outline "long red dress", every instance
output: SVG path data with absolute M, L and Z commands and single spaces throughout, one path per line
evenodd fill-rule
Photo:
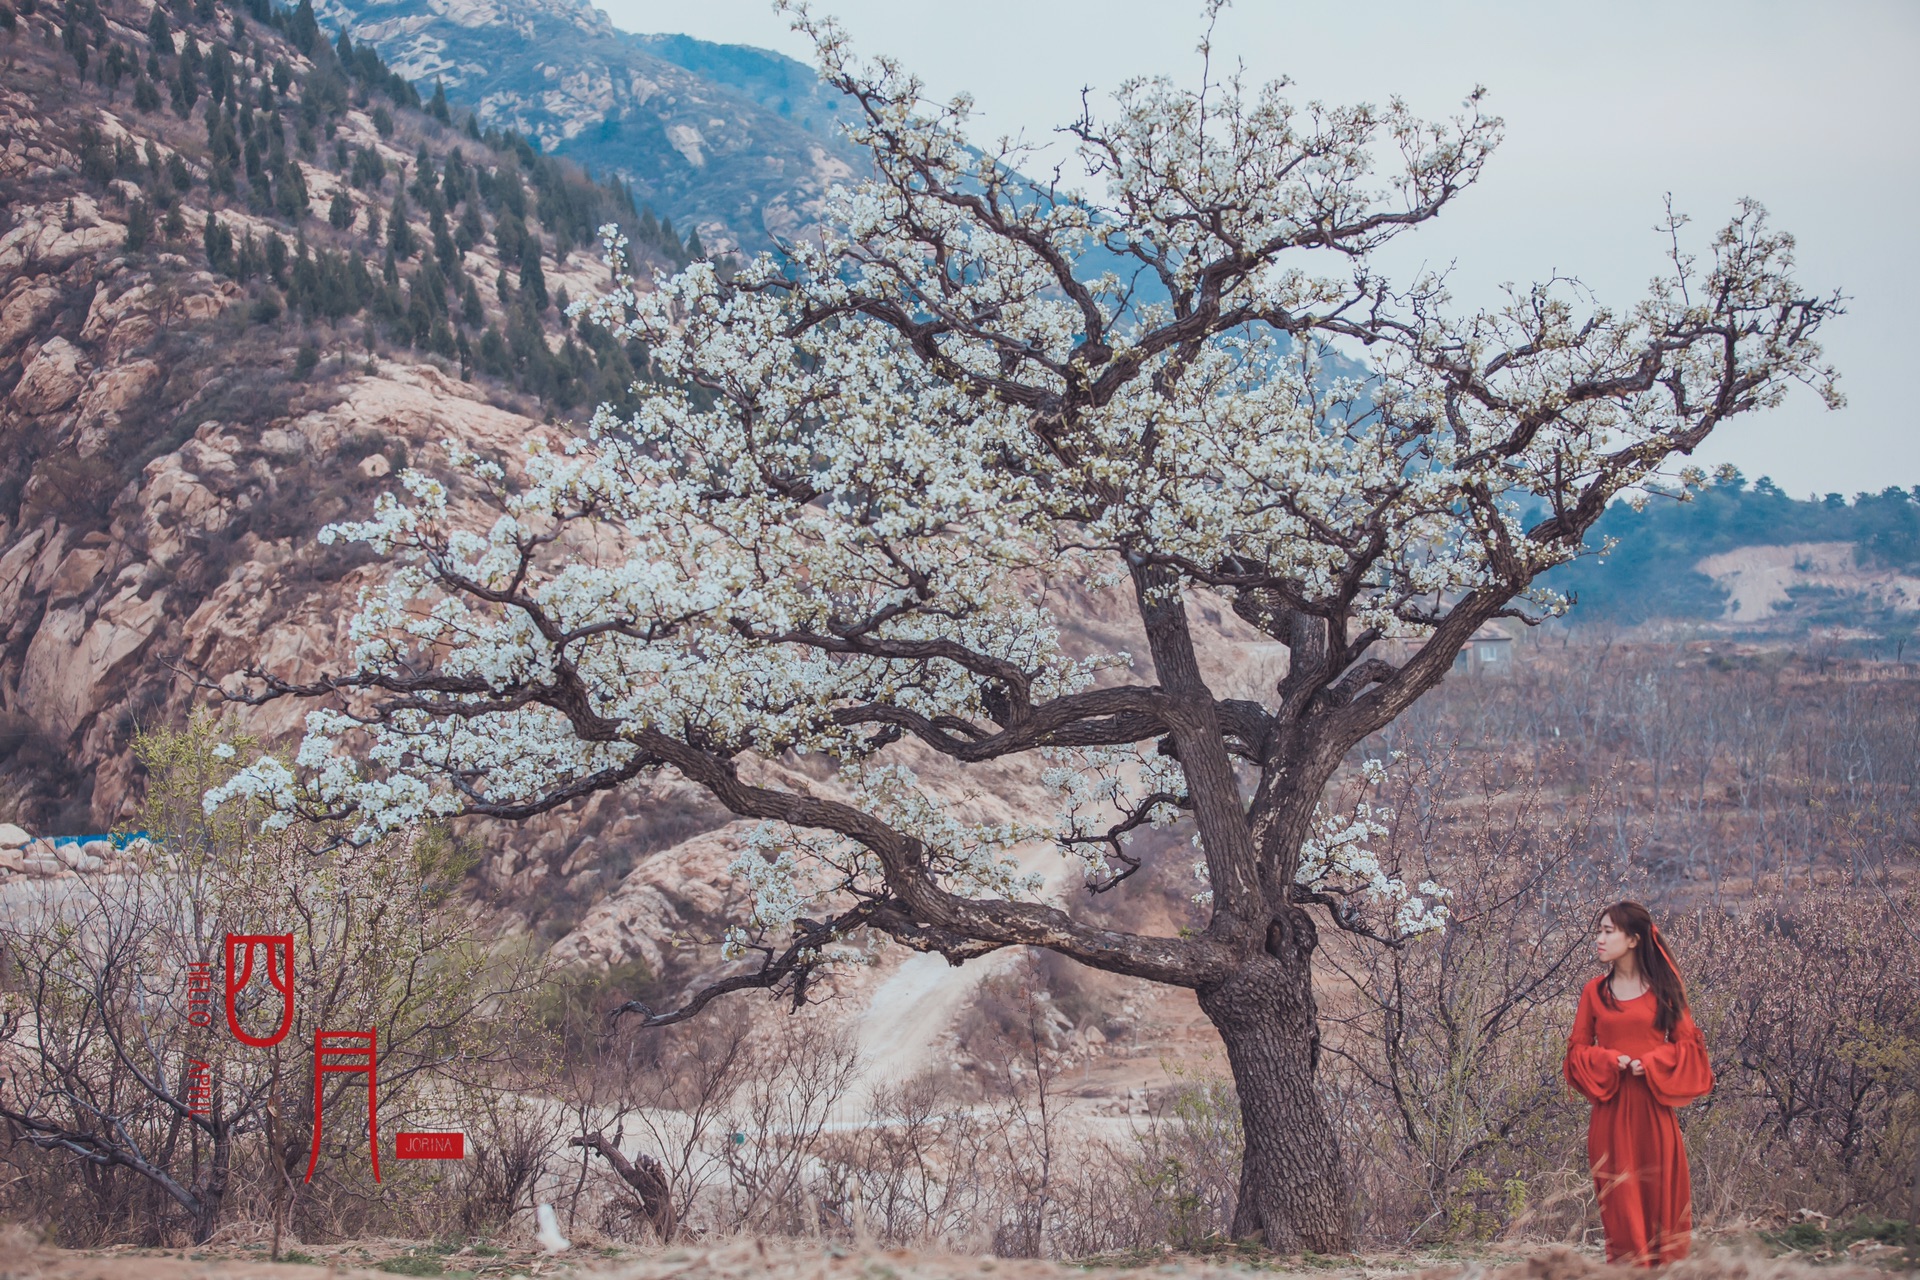
M 1593 1103 L 1587 1144 L 1605 1233 L 1607 1261 L 1657 1266 L 1686 1257 L 1690 1249 L 1691 1191 L 1687 1156 L 1674 1110 L 1708 1093 L 1714 1084 L 1704 1040 L 1690 1014 L 1684 1011 L 1670 1038 L 1655 1029 L 1656 998 L 1650 990 L 1609 1010 L 1600 996 L 1604 975 L 1589 982 L 1582 993 L 1563 1068 L 1566 1080 Z M 1621 1053 L 1640 1060 L 1646 1074 L 1637 1076 L 1617 1062 Z

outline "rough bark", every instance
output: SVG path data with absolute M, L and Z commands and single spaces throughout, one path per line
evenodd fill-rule
M 230 1133 L 223 1125 L 214 1137 L 208 1169 L 199 1186 L 195 1188 L 196 1203 L 191 1210 L 193 1240 L 195 1244 L 205 1244 L 218 1228 L 220 1214 L 229 1182 L 232 1142 Z
M 1310 959 L 1318 937 L 1305 910 L 1284 906 L 1269 929 L 1265 948 L 1222 982 L 1197 988 L 1199 1004 L 1223 1037 L 1242 1111 L 1245 1147 L 1232 1235 L 1236 1239 L 1256 1238 L 1277 1252 L 1345 1253 L 1351 1249 L 1350 1192 L 1338 1142 L 1315 1089 L 1314 1075 L 1319 1055 L 1317 1011 L 1312 994 Z

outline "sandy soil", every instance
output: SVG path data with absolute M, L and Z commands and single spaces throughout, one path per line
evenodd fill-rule
M 738 1240 L 699 1247 L 621 1251 L 614 1257 L 576 1251 L 554 1258 L 517 1250 L 494 1256 L 425 1253 L 402 1242 L 372 1242 L 318 1252 L 307 1262 L 270 1263 L 264 1253 L 246 1249 L 73 1251 L 38 1247 L 19 1231 L 0 1237 L 0 1280 L 241 1280 L 245 1278 L 311 1280 L 320 1275 L 374 1279 L 393 1274 L 443 1274 L 448 1277 L 604 1277 L 609 1280 L 1062 1280 L 1073 1278 L 1223 1280 L 1257 1273 L 1345 1280 L 1629 1280 L 1647 1273 L 1609 1267 L 1595 1256 L 1563 1246 L 1525 1246 L 1460 1255 L 1382 1255 L 1326 1260 L 1168 1258 L 1071 1264 L 793 1241 Z M 1769 1259 L 1712 1248 L 1662 1274 L 1665 1280 L 1884 1280 L 1888 1269 L 1841 1261 L 1818 1266 L 1796 1259 Z M 380 1262 L 403 1259 L 389 1271 Z
M 1774 615 L 1775 606 L 1788 603 L 1790 586 L 1823 586 L 1859 594 L 1876 603 L 1907 610 L 1920 605 L 1920 578 L 1892 570 L 1877 570 L 1858 565 L 1852 543 L 1832 542 L 1743 547 L 1697 560 L 1695 569 L 1712 578 L 1730 594 L 1726 619 L 1748 624 L 1763 623 Z

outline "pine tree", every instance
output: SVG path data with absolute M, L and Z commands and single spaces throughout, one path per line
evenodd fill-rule
M 156 4 L 150 17 L 147 34 L 152 50 L 157 53 L 173 56 L 175 52 L 170 27 L 164 7 Z
M 328 221 L 337 230 L 346 231 L 354 222 L 354 205 L 344 186 L 337 188 L 329 206 Z
M 153 232 L 153 218 L 151 208 L 145 199 L 136 197 L 129 205 L 125 243 L 126 249 L 131 252 L 137 252 L 143 249 Z
M 449 105 L 440 79 L 436 77 L 434 93 L 427 107 L 427 113 L 443 123 L 451 123 Z
M 696 228 L 689 235 L 685 245 L 686 256 L 691 261 L 705 261 L 708 256 Z
M 304 54 L 312 53 L 320 39 L 319 29 L 311 0 L 300 0 L 289 24 L 289 36 L 296 47 Z
M 461 254 L 449 230 L 444 212 L 437 201 L 431 209 L 429 221 L 435 256 L 446 271 L 451 273 L 459 269 Z
M 224 43 L 216 43 L 208 69 L 209 93 L 210 100 L 217 106 L 226 99 L 232 86 L 232 75 L 230 55 Z
M 476 202 L 470 199 L 464 204 L 460 221 L 455 235 L 456 243 L 463 253 L 468 252 L 484 240 L 486 233 L 484 222 L 478 210 Z
M 203 229 L 203 246 L 210 269 L 225 274 L 230 274 L 233 263 L 233 245 L 231 233 L 222 225 L 214 214 L 208 213 Z
M 522 243 L 519 265 L 519 292 L 535 312 L 544 312 L 550 303 L 540 261 L 539 242 L 536 237 L 528 236 Z
M 274 207 L 287 221 L 300 222 L 308 212 L 309 204 L 306 186 L 300 167 L 296 164 L 284 161 L 277 169 L 274 184 Z
M 456 148 L 447 157 L 441 180 L 441 189 L 448 209 L 458 204 L 464 199 L 469 199 L 473 193 L 472 172 L 466 163 L 460 149 Z
M 434 160 L 425 143 L 421 142 L 415 158 L 414 177 L 410 186 L 416 198 L 424 207 L 429 206 L 439 183 L 435 168 Z
M 405 192 L 402 190 L 396 193 L 388 218 L 388 245 L 394 256 L 403 260 L 411 258 L 416 248 L 410 223 L 408 219 Z

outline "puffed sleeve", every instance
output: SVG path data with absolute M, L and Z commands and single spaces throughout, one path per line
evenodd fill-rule
M 1594 987 L 1590 984 L 1582 992 L 1563 1067 L 1563 1074 L 1570 1085 L 1594 1103 L 1603 1103 L 1611 1100 L 1619 1088 L 1621 1071 L 1616 1052 L 1596 1046 L 1596 1020 L 1594 1006 Z
M 1683 1011 L 1670 1041 L 1641 1056 L 1647 1084 L 1656 1100 L 1669 1107 L 1683 1106 L 1711 1092 L 1714 1080 L 1703 1035 L 1687 1011 Z

